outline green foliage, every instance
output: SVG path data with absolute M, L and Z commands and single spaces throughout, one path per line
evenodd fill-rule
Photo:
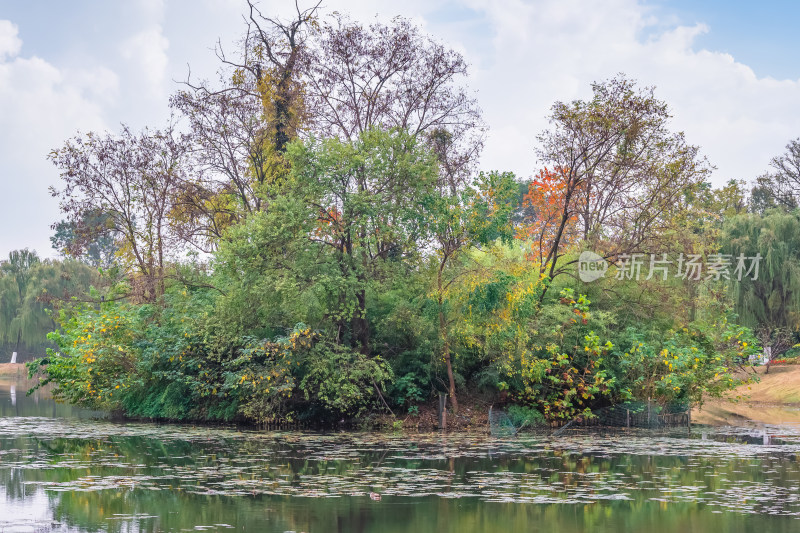
M 5 352 L 0 358 L 4 363 L 14 350 L 19 352 L 20 360 L 26 360 L 26 355 L 41 356 L 51 344 L 46 341 L 46 334 L 54 329 L 58 307 L 69 303 L 73 297 L 85 295 L 97 275 L 91 268 L 73 260 L 40 260 L 35 253 L 26 249 L 10 252 L 8 261 L 0 263 L 0 344 Z
M 397 403 L 407 406 L 409 412 L 418 407 L 414 404 L 421 402 L 425 397 L 422 389 L 420 385 L 418 376 L 413 373 L 407 373 L 395 380 L 392 390 L 392 395 Z
M 340 345 L 323 343 L 319 343 L 309 351 L 306 371 L 300 385 L 306 400 L 318 403 L 334 413 L 344 415 L 354 415 L 361 414 L 370 407 L 375 398 L 375 393 L 392 380 L 393 376 L 391 369 L 378 357 L 371 358 Z
M 613 345 L 608 341 L 602 344 L 598 335 L 589 328 L 588 298 L 580 294 L 576 300 L 572 291 L 565 289 L 560 292 L 554 314 L 541 314 L 532 325 L 535 333 L 516 357 L 508 357 L 503 360 L 501 366 L 513 396 L 522 404 L 537 405 L 546 418 L 570 420 L 580 415 L 590 416 L 591 410 L 603 398 L 610 397 L 617 382 L 608 370 L 606 358 Z
M 725 227 L 723 251 L 732 256 L 734 268 L 740 254 L 747 258 L 761 256 L 757 276 L 743 272 L 742 280 L 731 284 L 737 312 L 745 325 L 754 328 L 765 327 L 769 329 L 786 328 L 796 331 L 800 326 L 800 210 L 789 213 L 773 210 L 762 216 L 748 214 L 735 217 L 729 220 Z M 746 268 L 750 266 L 751 260 L 747 260 Z
M 687 401 L 700 406 L 707 397 L 719 397 L 725 392 L 745 382 L 745 379 L 735 377 L 735 371 L 746 364 L 749 356 L 759 351 L 759 344 L 749 329 L 733 324 L 723 316 L 718 322 L 710 324 L 697 323 L 678 331 L 656 332 L 643 332 L 630 328 L 626 329 L 620 339 L 620 345 L 614 354 L 617 358 L 615 372 L 620 380 L 618 392 L 621 399 L 641 399 L 657 398 L 664 402 Z
M 554 177 L 569 177 L 569 184 L 551 188 L 551 197 L 531 198 L 542 189 L 530 188 L 525 222 L 538 231 L 519 231 L 520 187 L 512 173 L 479 173 L 472 183 L 447 182 L 447 162 L 419 136 L 401 129 L 368 129 L 349 140 L 329 138 L 290 141 L 280 159 L 280 178 L 247 185 L 260 208 L 223 216 L 219 195 L 196 197 L 192 209 L 222 216 L 208 269 L 197 263 L 158 264 L 158 291 L 138 291 L 142 275 L 132 271 L 97 305 L 72 304 L 61 309 L 60 328 L 49 337 L 58 346 L 30 369 L 56 385 L 55 396 L 71 403 L 148 418 L 222 420 L 240 419 L 258 423 L 365 418 L 397 408 L 412 414 L 439 392 L 448 391 L 454 410 L 461 390 L 508 397 L 514 405 L 508 412 L 515 426 L 592 416 L 592 410 L 619 402 L 701 403 L 742 383 L 734 375 L 759 348 L 751 330 L 739 325 L 730 310 L 724 281 L 679 279 L 614 282 L 606 278 L 579 288 L 563 274 L 589 242 L 612 247 L 620 230 L 650 219 L 642 242 L 665 250 L 684 245 L 686 253 L 710 253 L 721 248 L 764 255 L 771 285 L 741 284 L 737 309 L 749 324 L 768 313 L 794 321 L 797 274 L 793 246 L 800 229 L 796 215 L 774 214 L 762 219 L 741 215 L 744 203 L 740 184 L 733 182 L 716 191 L 703 182 L 696 149 L 665 129 L 666 107 L 647 90 L 634 95 L 631 81 L 595 85 L 596 99 L 553 108 L 560 125 L 544 149 L 552 160 L 561 161 L 572 134 L 613 132 L 608 160 L 597 161 L 597 169 L 620 183 L 644 181 L 650 198 L 635 210 L 613 209 L 615 216 L 597 210 L 597 177 L 562 163 Z M 55 273 L 31 264 L 0 276 L 0 311 L 9 318 L 0 333 L 7 342 L 30 324 L 10 311 L 40 301 L 41 293 L 59 289 L 56 284 L 40 284 L 29 300 L 10 294 L 40 273 L 52 282 Z M 538 260 L 529 253 L 534 239 L 547 241 L 562 232 L 548 226 L 560 221 L 566 234 Z M 642 107 L 638 134 L 625 125 L 637 118 L 616 116 L 631 101 Z M 614 205 L 627 205 L 629 198 L 609 189 Z M 768 295 L 757 307 L 752 300 L 763 293 Z M 582 238 L 575 223 L 584 221 Z
M 87 212 L 79 221 L 63 220 L 54 225 L 54 233 L 50 238 L 53 248 L 65 256 L 78 259 L 95 268 L 110 268 L 115 262 L 118 246 L 117 240 L 119 236 L 113 229 L 111 218 L 108 214 Z
M 535 409 L 526 406 L 518 405 L 511 405 L 506 409 L 506 413 L 510 421 L 516 428 L 541 426 L 545 424 L 546 420 L 542 413 Z
M 87 305 L 82 305 L 72 310 L 72 316 L 61 321 L 61 330 L 49 334 L 48 338 L 57 345 L 57 349 L 48 349 L 48 357 L 28 364 L 30 373 L 43 369 L 46 377 L 41 383 L 55 382 L 58 386 L 52 391 L 55 399 L 86 407 L 105 409 L 117 409 L 124 393 L 132 384 L 136 376 L 134 372 L 139 355 L 134 343 L 137 333 L 143 327 L 143 318 L 148 310 L 128 305 L 107 304 L 99 310 Z

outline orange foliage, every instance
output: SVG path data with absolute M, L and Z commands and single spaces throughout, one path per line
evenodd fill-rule
M 562 169 L 558 168 L 552 171 L 544 167 L 529 185 L 528 193 L 523 196 L 523 207 L 526 213 L 523 224 L 518 228 L 516 238 L 523 240 L 529 240 L 531 244 L 529 259 L 541 262 L 545 260 L 557 236 L 564 212 L 569 175 L 568 169 Z M 561 240 L 562 245 L 571 242 L 574 235 L 577 221 L 577 216 L 574 209 L 568 208 L 568 217 Z M 573 190 L 572 203 L 577 200 L 577 196 Z

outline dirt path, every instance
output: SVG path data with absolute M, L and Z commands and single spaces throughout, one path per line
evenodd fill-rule
M 800 424 L 800 365 L 771 366 L 770 374 L 763 374 L 765 368 L 759 368 L 760 382 L 739 387 L 729 394 L 730 398 L 743 397 L 737 402 L 718 400 L 708 402 L 699 410 L 694 408 L 691 421 L 702 424 L 723 425 L 747 422 L 756 422 L 772 424 Z

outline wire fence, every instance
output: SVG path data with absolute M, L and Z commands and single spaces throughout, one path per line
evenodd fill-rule
M 646 428 L 653 429 L 687 427 L 691 425 L 690 405 L 683 403 L 661 404 L 651 401 L 633 402 L 600 408 L 592 412 L 591 416 L 581 416 L 571 420 L 557 421 L 553 422 L 526 420 L 511 417 L 506 410 L 490 407 L 489 412 L 489 431 L 494 436 L 513 436 L 520 432 L 557 435 L 569 428 L 585 427 L 626 428 Z

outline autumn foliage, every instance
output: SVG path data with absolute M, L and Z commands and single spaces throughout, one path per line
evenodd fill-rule
M 565 215 L 567 219 L 562 231 L 561 244 L 568 244 L 575 240 L 576 226 L 578 218 L 571 201 L 567 201 L 568 170 L 559 168 L 552 170 L 544 167 L 530 183 L 528 191 L 523 198 L 523 207 L 525 215 L 523 222 L 517 229 L 517 238 L 530 243 L 529 259 L 540 263 L 544 261 L 558 236 L 562 219 Z

